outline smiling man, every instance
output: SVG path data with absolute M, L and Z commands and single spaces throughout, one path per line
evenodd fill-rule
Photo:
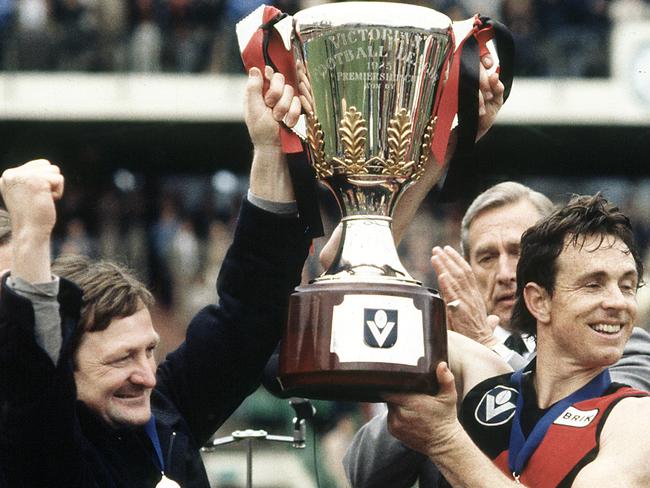
M 199 449 L 259 383 L 263 369 L 279 340 L 291 290 L 298 284 L 309 245 L 306 225 L 297 216 L 291 182 L 279 138 L 279 120 L 293 126 L 300 113 L 300 102 L 281 75 L 267 70 L 268 90 L 263 94 L 263 73 L 253 68 L 247 84 L 245 117 L 254 148 L 249 195 L 243 202 L 232 246 L 224 259 L 217 285 L 218 303 L 204 307 L 190 322 L 184 343 L 157 366 L 153 354 L 159 340 L 149 311 L 153 296 L 128 271 L 115 264 L 71 256 L 50 264 L 51 235 L 56 219 L 55 202 L 62 197 L 64 181 L 58 167 L 45 160 L 37 160 L 5 171 L 0 179 L 0 189 L 10 214 L 13 232 L 11 273 L 3 275 L 0 299 L 0 391 L 7 408 L 3 415 L 7 432 L 0 441 L 0 465 L 4 469 L 9 486 L 19 488 L 159 487 L 208 488 L 209 484 Z
M 53 273 L 57 276 L 66 278 L 81 288 L 90 300 L 82 313 L 82 322 L 76 330 L 73 342 L 78 343 L 74 357 L 74 376 L 78 400 L 103 420 L 105 424 L 113 428 L 145 424 L 151 416 L 150 396 L 156 384 L 156 364 L 154 353 L 160 339 L 154 328 L 149 310 L 155 301 L 149 291 L 126 271 L 114 263 L 103 261 L 98 262 L 81 256 L 69 256 L 58 258 L 53 265 Z
M 516 182 L 503 182 L 491 187 L 476 197 L 463 217 L 461 227 L 461 254 L 449 246 L 433 248 L 432 264 L 438 275 L 441 292 L 446 302 L 456 305 L 447 309 L 448 328 L 474 340 L 490 348 L 516 369 L 527 365 L 524 359 L 533 356 L 536 341 L 526 331 L 522 331 L 524 351 L 520 351 L 521 356 L 509 348 L 508 338 L 521 332 L 512 329 L 511 320 L 516 287 L 517 266 L 520 254 L 521 233 L 554 210 L 552 202 L 544 195 Z M 426 456 L 409 448 L 388 433 L 385 412 L 378 415 L 360 429 L 349 447 L 343 462 L 350 484 L 356 488 L 380 488 L 388 484 L 395 488 L 410 488 L 417 480 L 421 488 L 432 488 L 446 485 L 438 469 Z M 614 380 L 644 390 L 650 388 L 650 335 L 636 326 L 621 358 L 610 369 Z
M 389 431 L 403 442 L 431 459 L 453 486 L 490 487 L 512 486 L 549 487 L 575 487 L 609 486 L 644 487 L 650 485 L 650 468 L 647 463 L 650 450 L 647 439 L 650 434 L 650 398 L 646 393 L 611 381 L 608 367 L 620 359 L 637 315 L 636 292 L 643 269 L 627 217 L 600 196 L 578 197 L 525 232 L 521 241 L 521 253 L 517 270 L 517 296 L 511 324 L 514 329 L 536 336 L 538 344 L 537 358 L 524 369 L 505 374 L 476 355 L 469 356 L 452 336 L 450 340 L 452 373 L 443 362 L 436 371 L 442 390 L 434 397 L 419 395 L 389 395 Z M 457 397 L 454 376 L 462 399 L 459 421 L 455 414 Z

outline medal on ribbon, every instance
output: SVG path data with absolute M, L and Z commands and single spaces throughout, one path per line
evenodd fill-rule
M 180 485 L 176 482 L 166 477 L 163 472 L 161 479 L 157 484 L 155 488 L 180 488 Z
M 147 435 L 151 441 L 155 451 L 161 473 L 161 480 L 157 483 L 155 488 L 181 488 L 179 484 L 176 481 L 172 480 L 165 475 L 164 459 L 162 455 L 162 451 L 158 435 L 155 424 L 155 418 L 154 414 L 145 425 L 144 428 Z

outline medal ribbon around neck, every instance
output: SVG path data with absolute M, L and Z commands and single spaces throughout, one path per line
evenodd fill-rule
M 558 416 L 572 404 L 589 399 L 599 397 L 609 388 L 611 381 L 609 371 L 606 369 L 588 383 L 578 390 L 556 403 L 535 425 L 527 439 L 524 435 L 521 426 L 521 415 L 524 405 L 522 382 L 523 374 L 533 372 L 520 369 L 513 374 L 512 380 L 518 390 L 518 397 L 510 435 L 508 459 L 509 468 L 515 479 L 520 475 L 532 455 L 543 439 L 547 431 Z
M 165 466 L 164 465 L 164 459 L 162 454 L 162 450 L 155 424 L 155 417 L 153 414 L 145 425 L 144 428 L 147 435 L 151 441 L 157 456 L 159 467 L 162 475 L 161 479 L 156 486 L 156 488 L 180 488 L 180 485 L 174 481 L 166 477 L 164 473 Z

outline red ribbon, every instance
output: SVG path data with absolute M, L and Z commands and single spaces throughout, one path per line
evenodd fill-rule
M 447 80 L 443 89 L 442 96 L 437 109 L 437 119 L 434 136 L 431 146 L 431 151 L 439 165 L 444 165 L 445 158 L 453 121 L 458 111 L 458 94 L 461 58 L 462 50 L 467 39 L 473 36 L 477 38 L 481 57 L 489 53 L 486 43 L 494 37 L 494 30 L 492 26 L 484 27 L 477 14 L 474 18 L 474 26 L 456 48 L 452 60 Z
M 269 40 L 267 53 L 279 72 L 284 75 L 286 83 L 291 85 L 294 89 L 294 93 L 298 94 L 296 79 L 294 58 L 291 51 L 287 51 L 279 34 L 272 25 L 269 29 Z M 265 63 L 263 42 L 264 32 L 263 28 L 258 28 L 246 45 L 241 54 L 247 73 L 252 67 L 256 67 L 264 73 Z M 280 126 L 280 137 L 283 153 L 298 153 L 304 151 L 299 137 L 288 128 Z M 275 7 L 265 6 L 263 16 L 262 23 L 266 24 L 282 12 Z M 269 84 L 268 80 L 264 79 L 264 93 L 268 90 Z

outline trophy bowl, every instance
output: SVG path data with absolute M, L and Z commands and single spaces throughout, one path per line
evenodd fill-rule
M 290 298 L 288 320 L 281 347 L 279 378 L 285 392 L 292 395 L 335 400 L 380 401 L 385 392 L 417 392 L 435 394 L 437 390 L 435 368 L 447 355 L 446 327 L 444 304 L 438 294 L 411 277 L 400 262 L 391 230 L 392 214 L 402 193 L 430 170 L 434 180 L 443 176 L 445 167 L 431 158 L 431 146 L 436 128 L 436 111 L 442 94 L 454 45 L 451 20 L 437 11 L 419 6 L 380 2 L 347 2 L 310 7 L 294 15 L 292 40 L 299 90 L 305 114 L 306 138 L 310 160 L 319 180 L 333 192 L 342 213 L 341 239 L 335 259 L 328 269 L 311 283 L 297 288 Z

